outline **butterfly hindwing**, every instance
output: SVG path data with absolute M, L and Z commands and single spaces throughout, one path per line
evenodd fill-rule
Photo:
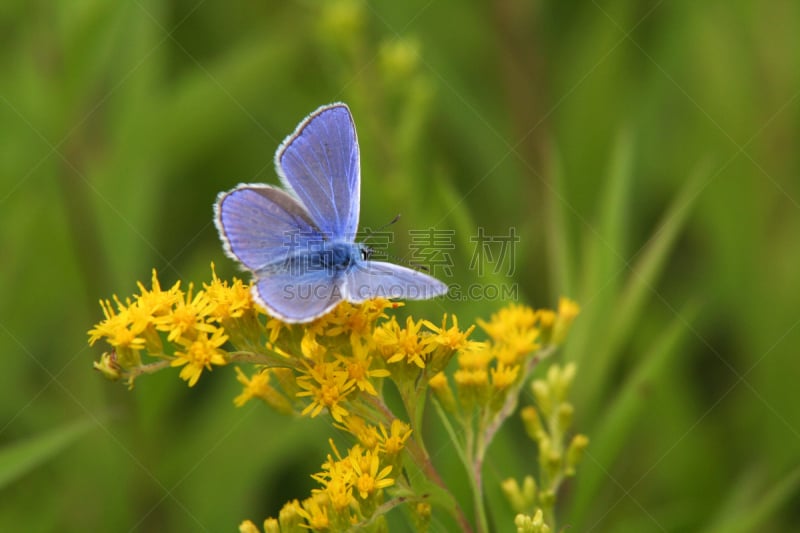
M 307 322 L 325 314 L 331 310 L 343 299 L 343 276 L 341 272 L 334 272 L 324 269 L 306 268 L 294 269 L 287 261 L 281 269 L 258 273 L 259 277 L 254 284 L 253 295 L 257 302 L 267 309 L 270 314 L 288 323 Z M 302 257 L 300 265 L 307 265 L 309 261 L 307 257 Z
M 344 288 L 347 300 L 356 303 L 369 299 L 378 297 L 416 300 L 429 299 L 445 294 L 448 289 L 447 285 L 433 277 L 409 268 L 384 262 L 364 260 L 346 272 Z

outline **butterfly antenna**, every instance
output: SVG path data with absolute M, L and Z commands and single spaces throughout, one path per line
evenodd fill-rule
M 365 243 L 376 233 L 398 222 L 402 215 L 398 213 L 392 220 L 380 227 L 373 231 L 370 227 L 365 229 L 366 235 L 362 242 Z
M 424 265 L 415 262 L 407 261 L 403 258 L 397 257 L 399 256 L 390 255 L 382 250 L 371 250 L 371 253 L 391 260 L 397 263 L 404 264 L 419 271 L 430 272 L 430 268 Z M 362 242 L 366 243 L 368 239 L 380 231 L 394 224 L 400 220 L 402 214 L 398 213 L 392 220 L 380 227 L 374 231 L 370 228 L 364 229 L 367 234 Z

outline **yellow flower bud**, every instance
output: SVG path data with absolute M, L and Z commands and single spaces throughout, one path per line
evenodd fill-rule
M 564 368 L 552 367 L 551 370 L 555 369 L 552 380 L 550 384 L 553 390 L 553 394 L 556 400 L 560 402 L 566 398 L 571 388 L 577 369 L 575 363 L 568 363 Z
M 455 414 L 457 411 L 456 401 L 448 380 L 446 376 L 443 372 L 439 372 L 429 380 L 429 386 L 433 391 L 437 399 L 442 406 L 448 413 Z
M 383 43 L 380 50 L 380 65 L 385 77 L 387 81 L 393 81 L 406 79 L 412 76 L 419 63 L 420 51 L 420 47 L 418 41 L 407 38 L 400 38 L 398 39 L 392 39 Z
M 352 0 L 338 0 L 330 2 L 326 2 L 320 19 L 323 36 L 345 46 L 352 46 L 354 37 L 360 34 L 363 28 L 365 15 L 362 3 Z
M 249 520 L 244 520 L 239 526 L 239 533 L 261 533 L 257 527 L 253 522 Z
M 462 369 L 455 372 L 454 379 L 456 383 L 460 404 L 465 411 L 469 411 L 476 406 L 481 406 L 485 405 L 488 395 L 489 386 L 488 381 L 488 373 L 484 370 L 466 370 Z
M 287 532 L 304 531 L 306 530 L 301 528 L 301 524 L 304 524 L 304 519 L 302 515 L 303 510 L 299 501 L 295 499 L 284 504 L 279 513 L 280 532 Z
M 263 527 L 264 533 L 281 533 L 280 526 L 278 520 L 272 518 L 268 518 L 264 520 Z
M 531 439 L 535 441 L 538 441 L 543 433 L 543 429 L 540 417 L 536 409 L 531 406 L 525 406 L 520 413 L 526 432 Z
M 114 381 L 120 379 L 121 375 L 120 368 L 116 361 L 115 351 L 110 352 L 106 352 L 102 354 L 100 361 L 93 362 L 93 368 L 98 371 L 107 379 Z
M 570 403 L 566 402 L 559 405 L 557 412 L 557 418 L 558 430 L 563 433 L 568 430 L 571 425 L 573 419 L 574 411 L 574 407 Z
M 551 341 L 556 344 L 561 344 L 566 336 L 574 320 L 580 312 L 580 308 L 577 303 L 567 298 L 562 297 L 559 301 L 558 315 L 554 324 Z
M 505 479 L 501 484 L 501 489 L 514 511 L 521 513 L 529 509 L 534 505 L 536 497 L 536 483 L 533 477 L 529 475 L 524 478 L 522 490 L 515 478 Z
M 545 417 L 549 417 L 552 412 L 551 390 L 549 384 L 542 380 L 534 380 L 531 385 L 531 390 L 542 413 Z
M 429 530 L 432 513 L 432 508 L 430 503 L 426 502 L 417 502 L 412 509 L 412 513 L 414 524 L 414 530 L 418 532 L 425 532 Z
M 579 434 L 574 436 L 568 448 L 566 455 L 566 469 L 565 471 L 566 475 L 571 476 L 575 474 L 575 469 L 582 459 L 586 448 L 588 447 L 589 439 L 585 435 Z
M 550 528 L 544 521 L 542 510 L 538 508 L 533 517 L 527 515 L 521 514 L 516 515 L 514 523 L 517 529 L 517 533 L 550 533 Z

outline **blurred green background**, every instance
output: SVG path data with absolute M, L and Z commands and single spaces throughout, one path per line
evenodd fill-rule
M 561 493 L 560 522 L 575 531 L 795 531 L 800 529 L 800 406 L 797 382 L 800 375 L 800 157 L 800 4 L 794 1 L 602 1 L 462 2 L 435 0 L 392 2 L 35 1 L 3 0 L 0 14 L 0 354 L 0 531 L 233 531 L 241 519 L 273 516 L 285 499 L 305 496 L 327 448 L 325 422 L 281 418 L 260 405 L 232 406 L 238 387 L 232 371 L 217 369 L 189 390 L 174 371 L 139 380 L 132 393 L 91 371 L 103 347 L 88 348 L 86 331 L 102 317 L 97 299 L 129 294 L 157 268 L 164 283 L 208 280 L 212 260 L 223 278 L 238 272 L 222 252 L 211 218 L 214 195 L 243 181 L 275 183 L 273 151 L 305 115 L 324 103 L 346 100 L 355 115 L 362 155 L 362 226 L 377 227 L 402 212 L 391 253 L 406 256 L 409 229 L 430 227 L 455 232 L 453 284 L 518 284 L 520 301 L 552 307 L 561 293 L 580 301 L 583 311 L 560 358 L 579 361 L 575 426 L 593 441 L 578 476 Z M 488 495 L 498 531 L 510 531 L 512 514 L 495 489 L 498 480 L 531 472 L 536 454 L 514 421 L 487 460 Z M 517 230 L 513 277 L 469 268 L 478 226 L 495 236 Z M 409 304 L 408 311 L 435 319 L 446 309 L 466 323 L 496 310 L 503 302 L 482 298 Z M 435 457 L 447 477 L 464 479 L 447 452 Z M 433 531 L 443 531 L 449 522 L 436 518 Z

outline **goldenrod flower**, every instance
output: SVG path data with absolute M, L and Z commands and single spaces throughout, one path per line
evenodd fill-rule
M 354 472 L 349 462 L 340 459 L 335 461 L 329 453 L 326 463 L 323 466 L 323 471 L 314 475 L 310 476 L 322 485 L 324 489 L 315 489 L 311 492 L 315 494 L 324 493 L 334 510 L 339 513 L 348 508 L 353 501 L 352 490 L 354 476 Z
M 136 297 L 138 306 L 145 315 L 152 317 L 158 317 L 167 314 L 172 307 L 180 300 L 182 293 L 180 290 L 180 281 L 176 282 L 171 288 L 166 291 L 162 291 L 157 275 L 156 269 L 152 269 L 151 289 L 147 290 L 141 282 L 136 282 L 141 292 Z
M 303 501 L 299 513 L 307 521 L 309 529 L 316 530 L 327 530 L 331 525 L 328 513 L 328 505 L 327 496 L 323 493 L 319 493 Z
M 127 349 L 134 351 L 142 351 L 145 347 L 145 339 L 139 336 L 131 329 L 127 326 L 118 325 L 109 335 L 107 339 L 110 345 L 117 348 L 118 350 Z
M 383 424 L 379 425 L 381 435 L 379 439 L 380 444 L 380 448 L 386 455 L 391 456 L 399 454 L 405 446 L 405 443 L 411 435 L 412 431 L 411 427 L 400 419 L 393 419 L 388 433 Z
M 538 314 L 539 322 L 542 328 L 551 328 L 555 322 L 557 316 L 555 311 L 548 309 L 539 309 Z
M 493 356 L 493 353 L 487 343 L 476 343 L 470 347 L 460 352 L 458 356 L 458 362 L 460 367 L 464 369 L 471 369 L 475 370 L 488 368 Z
M 340 422 L 350 413 L 341 404 L 349 393 L 354 389 L 354 381 L 348 378 L 347 372 L 340 370 L 335 363 L 321 363 L 308 368 L 305 374 L 297 379 L 297 385 L 303 390 L 297 393 L 297 397 L 312 397 L 312 402 L 302 412 L 303 416 L 309 413 L 311 417 L 316 417 L 325 407 L 336 421 Z
M 400 328 L 393 316 L 390 321 L 383 324 L 376 329 L 373 337 L 379 350 L 383 353 L 388 363 L 394 363 L 404 361 L 409 364 L 413 364 L 420 368 L 425 368 L 426 358 L 436 347 L 428 336 L 423 337 L 419 331 L 423 323 L 422 321 L 416 322 L 410 317 L 407 318 L 405 329 Z
M 245 311 L 253 307 L 253 302 L 251 294 L 250 287 L 244 284 L 241 279 L 234 278 L 230 285 L 225 281 L 220 280 L 216 274 L 214 265 L 212 262 L 212 282 L 203 284 L 205 294 L 210 304 L 209 311 L 209 317 L 220 321 L 225 319 L 241 317 Z
M 520 330 L 527 330 L 535 325 L 537 319 L 537 315 L 535 311 L 529 307 L 517 304 L 510 304 L 491 315 L 491 319 L 487 322 L 481 319 L 476 320 L 483 330 L 494 340 L 504 342 L 508 339 L 517 335 Z
M 511 365 L 521 362 L 524 357 L 540 348 L 540 346 L 536 341 L 540 333 L 538 329 L 533 328 L 531 329 L 510 330 L 505 333 L 506 337 L 503 341 L 499 341 L 495 346 L 495 354 L 498 360 L 506 364 Z
M 498 391 L 506 390 L 509 387 L 515 382 L 518 376 L 520 368 L 519 365 L 509 366 L 501 363 L 490 370 L 492 387 Z
M 343 423 L 334 423 L 334 426 L 348 432 L 356 438 L 365 449 L 372 450 L 376 449 L 379 445 L 381 440 L 381 435 L 376 427 L 366 423 L 362 417 L 351 415 L 345 419 Z
M 360 344 L 355 344 L 353 347 L 353 354 L 350 356 L 336 355 L 336 357 L 346 370 L 349 378 L 354 381 L 357 388 L 374 396 L 379 395 L 373 384 L 374 378 L 385 378 L 391 375 L 388 370 L 380 368 L 370 369 L 373 364 L 373 358 L 366 349 L 362 348 Z
M 385 309 L 396 306 L 390 301 L 382 298 L 371 299 L 359 304 L 352 304 L 344 302 L 337 306 L 328 316 L 326 322 L 325 336 L 336 336 L 348 333 L 350 342 L 354 350 L 359 346 L 371 344 L 374 325 L 379 318 L 386 318 Z
M 340 477 L 336 477 L 327 482 L 325 490 L 331 505 L 335 512 L 341 513 L 349 508 L 354 499 L 352 485 Z
M 275 318 L 269 317 L 265 325 L 265 329 L 268 334 L 268 342 L 271 344 L 275 343 L 278 339 L 282 331 L 290 328 L 290 326 L 279 320 Z
M 278 411 L 284 414 L 289 414 L 293 411 L 291 405 L 287 398 L 277 390 L 270 384 L 271 372 L 269 369 L 264 369 L 256 373 L 251 377 L 246 376 L 239 367 L 236 367 L 237 379 L 244 387 L 242 393 L 237 396 L 234 400 L 234 404 L 239 408 L 253 398 L 259 398 Z
M 176 351 L 175 357 L 170 366 L 176 367 L 183 366 L 179 375 L 181 379 L 187 381 L 190 387 L 195 385 L 204 369 L 211 370 L 211 365 L 223 365 L 227 362 L 220 347 L 228 340 L 222 329 L 214 329 L 210 338 L 206 332 L 199 333 L 194 340 L 178 339 L 185 346 L 184 350 Z
M 475 341 L 467 341 L 469 335 L 475 330 L 475 325 L 472 325 L 464 331 L 459 330 L 457 315 L 451 315 L 452 325 L 449 329 L 446 326 L 448 316 L 446 312 L 443 316 L 441 327 L 437 327 L 431 322 L 427 320 L 423 320 L 423 324 L 435 334 L 431 336 L 430 341 L 437 344 L 448 348 L 453 351 L 464 349 Z
M 447 375 L 443 372 L 439 372 L 430 379 L 428 384 L 430 388 L 435 391 L 440 390 L 447 386 L 448 386 Z
M 100 303 L 105 319 L 98 324 L 87 333 L 90 335 L 89 344 L 93 346 L 96 341 L 102 338 L 106 338 L 109 344 L 115 347 L 124 347 L 139 350 L 144 349 L 144 339 L 137 336 L 139 332 L 133 332 L 130 327 L 131 323 L 130 312 L 127 305 L 123 304 L 115 295 L 114 299 L 117 309 L 116 311 L 109 300 L 101 300 Z
M 350 452 L 349 458 L 355 474 L 355 487 L 361 499 L 366 499 L 376 492 L 394 484 L 394 479 L 388 477 L 392 469 L 391 465 L 385 467 L 379 471 L 380 465 L 380 461 L 378 455 L 368 450 L 363 454 Z
M 156 325 L 159 330 L 168 332 L 167 341 L 176 342 L 180 337 L 191 338 L 201 332 L 213 334 L 217 329 L 214 325 L 209 324 L 206 320 L 210 315 L 214 306 L 203 291 L 200 291 L 192 298 L 193 287 L 190 283 L 185 299 L 181 297 L 168 314 L 158 319 Z
M 301 341 L 301 352 L 305 358 L 315 361 L 321 361 L 328 350 L 324 345 L 320 344 L 317 339 L 317 335 L 308 330 L 306 330 Z

